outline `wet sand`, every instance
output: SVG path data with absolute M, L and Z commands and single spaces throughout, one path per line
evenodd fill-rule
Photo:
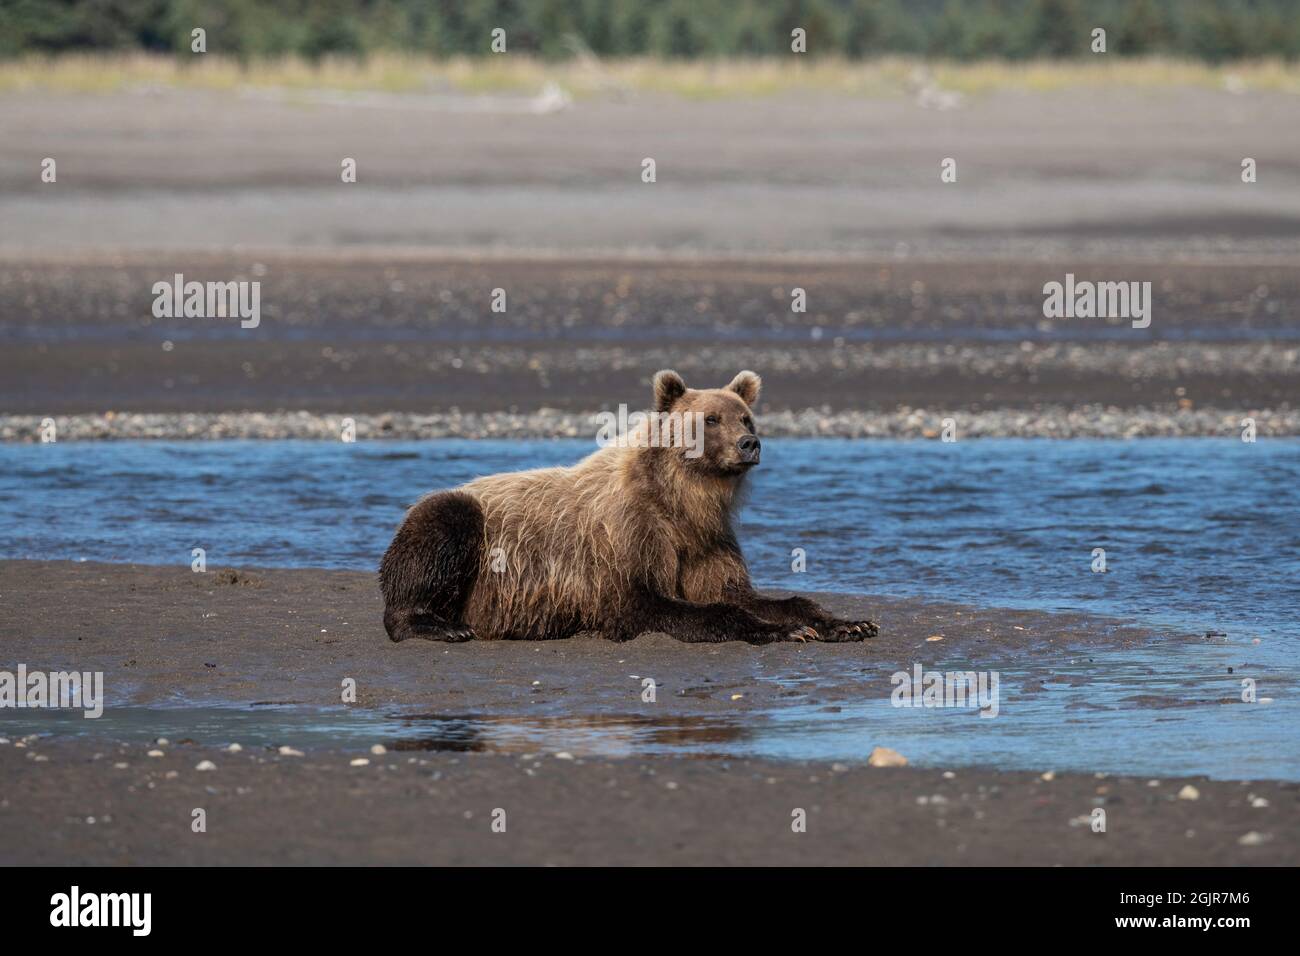
M 1186 781 L 1163 780 L 1154 788 L 1144 779 L 1063 774 L 1045 782 L 1036 774 L 963 769 L 948 779 L 938 769 L 850 768 L 743 760 L 577 759 L 507 755 L 389 753 L 355 768 L 349 755 L 316 752 L 297 758 L 266 751 L 232 753 L 179 742 L 163 747 L 164 757 L 147 757 L 145 746 L 38 741 L 23 748 L 0 744 L 0 824 L 7 835 L 0 852 L 2 865 L 309 865 L 313 864 L 496 865 L 1296 865 L 1300 822 L 1294 785 L 1191 781 L 1201 794 L 1196 802 L 1176 798 Z M 1096 833 L 1078 821 L 1100 804 L 1107 808 L 1107 833 Z M 191 832 L 194 808 L 206 810 L 206 833 Z M 807 832 L 791 832 L 792 812 L 806 810 Z M 506 832 L 492 832 L 493 812 L 505 810 Z M 1250 807 L 1248 794 L 1270 801 L 1266 808 Z M 1262 843 L 1239 843 L 1247 833 L 1261 834 Z M 194 769 L 204 759 L 217 765 L 211 772 Z
M 1 561 L 0 637 L 11 660 L 105 671 L 110 703 L 131 704 L 270 702 L 317 706 L 337 705 L 342 678 L 357 678 L 357 705 L 437 712 L 611 714 L 639 710 L 641 685 L 627 675 L 656 675 L 664 715 L 741 713 L 779 706 L 792 695 L 775 677 L 816 678 L 815 704 L 858 703 L 867 692 L 888 698 L 891 673 L 911 666 L 919 650 L 939 668 L 947 661 L 966 661 L 976 670 L 1014 660 L 1034 678 L 1033 661 L 1044 661 L 1039 677 L 1052 675 L 1052 662 L 1065 649 L 1131 648 L 1162 635 L 1102 618 L 851 595 L 819 594 L 815 598 L 846 618 L 875 620 L 882 626 L 882 637 L 856 644 L 684 645 L 666 635 L 646 635 L 622 645 L 593 635 L 548 642 L 471 642 L 451 645 L 412 641 L 392 645 L 382 629 L 382 604 L 375 575 L 348 571 L 210 568 L 204 574 L 181 568 L 87 562 Z M 1196 640 L 1192 636 L 1167 635 L 1169 640 Z M 926 639 L 945 634 L 941 645 Z
M 1008 772 L 987 768 L 896 768 L 690 756 L 560 757 L 529 752 L 370 751 L 353 745 L 306 747 L 301 757 L 253 746 L 230 754 L 209 741 L 172 740 L 149 758 L 149 744 L 116 742 L 108 737 L 12 739 L 0 748 L 0 824 L 11 835 L 0 855 L 4 863 L 386 863 L 1295 864 L 1300 824 L 1295 783 L 1192 780 L 1200 799 L 1178 799 L 1186 780 Z M 1196 636 L 1161 635 L 1099 619 L 853 596 L 819 596 L 841 612 L 867 613 L 882 624 L 881 637 L 858 645 L 684 645 L 660 634 L 617 645 L 592 636 L 546 642 L 389 643 L 379 623 L 380 603 L 372 574 L 305 570 L 209 570 L 62 562 L 0 562 L 0 641 L 8 666 L 104 670 L 109 705 L 254 704 L 338 705 L 342 678 L 357 679 L 357 708 L 430 713 L 505 715 L 562 714 L 572 720 L 639 711 L 641 684 L 628 675 L 655 674 L 660 688 L 656 712 L 688 729 L 692 718 L 753 713 L 811 701 L 829 709 L 889 690 L 889 673 L 919 653 L 982 668 L 1013 660 L 1032 677 L 1037 660 L 1045 677 L 1061 650 L 1127 648 L 1158 640 L 1196 641 Z M 1093 833 L 1082 819 L 1100 805 L 1108 812 L 1107 833 Z M 190 833 L 191 810 L 207 810 L 208 833 Z M 808 811 L 807 833 L 789 830 L 794 807 Z M 506 809 L 507 833 L 491 832 L 492 811 Z M 774 678 L 813 679 L 811 692 Z

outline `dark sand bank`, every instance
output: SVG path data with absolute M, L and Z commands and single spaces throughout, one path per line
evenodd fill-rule
M 145 746 L 35 741 L 26 746 L 0 745 L 0 825 L 5 832 L 0 865 L 418 864 L 1115 865 L 1295 865 L 1300 824 L 1295 785 L 1194 780 L 1199 800 L 1176 797 L 1188 782 L 1062 774 L 1047 782 L 1035 774 L 962 769 L 949 779 L 937 770 L 910 768 L 846 768 L 746 760 L 576 759 L 514 755 L 388 753 L 355 767 L 347 755 L 314 752 L 298 758 L 264 750 L 233 753 L 178 742 L 162 747 L 163 757 L 147 757 Z M 1101 803 L 1107 810 L 1107 833 L 1095 833 L 1081 820 Z M 206 810 L 207 833 L 191 832 L 194 808 Z M 791 832 L 792 811 L 806 810 L 807 832 Z M 506 811 L 506 833 L 492 833 L 493 810 Z M 1269 806 L 1251 807 L 1250 794 Z M 207 759 L 216 770 L 194 769 Z
M 0 566 L 0 637 L 9 660 L 52 669 L 104 670 L 109 704 L 270 702 L 317 706 L 338 705 L 342 678 L 357 679 L 357 705 L 452 712 L 527 713 L 549 708 L 593 714 L 638 711 L 642 686 L 628 675 L 656 676 L 661 707 L 678 714 L 758 711 L 793 696 L 776 677 L 816 678 L 815 701 L 830 705 L 859 702 L 866 688 L 888 698 L 891 674 L 916 660 L 968 662 L 976 669 L 1015 659 L 1023 667 L 1040 657 L 1046 664 L 1063 650 L 1135 647 L 1153 638 L 1152 631 L 1080 615 L 979 608 L 895 599 L 818 594 L 818 600 L 847 617 L 876 619 L 883 629 L 879 638 L 857 644 L 685 645 L 665 635 L 648 635 L 620 645 L 592 635 L 551 642 L 473 642 L 451 645 L 412 641 L 392 646 L 381 627 L 382 607 L 375 574 L 302 569 L 208 570 L 75 562 L 1 561 Z
M 251 742 L 234 754 L 221 741 L 174 738 L 162 746 L 77 727 L 83 737 L 8 735 L 0 718 L 0 824 L 9 835 L 0 856 L 3 863 L 254 863 L 1295 864 L 1300 824 L 1295 783 L 1108 776 L 1078 773 L 1003 772 L 985 768 L 874 768 L 860 764 L 678 755 L 556 755 L 526 742 L 488 752 L 391 741 L 382 755 L 357 740 L 303 748 L 300 756 Z M 882 636 L 859 645 L 687 646 L 659 634 L 618 645 L 591 636 L 555 642 L 388 643 L 379 623 L 380 604 L 372 574 L 307 570 L 208 571 L 127 565 L 0 561 L 0 642 L 6 667 L 103 669 L 108 706 L 171 707 L 216 704 L 338 706 L 342 678 L 357 680 L 357 710 L 516 716 L 556 715 L 600 727 L 607 716 L 642 712 L 640 675 L 656 676 L 662 741 L 698 741 L 694 721 L 776 712 L 796 702 L 834 712 L 871 694 L 889 694 L 889 672 L 916 659 L 983 668 L 1015 661 L 1024 673 L 1052 674 L 1052 661 L 1067 649 L 1122 650 L 1157 640 L 1192 641 L 1090 618 L 845 596 L 823 596 L 838 611 L 867 613 L 882 624 Z M 1107 812 L 1107 833 L 1093 833 L 1085 818 L 1099 806 Z M 189 830 L 196 806 L 207 810 L 208 833 Z M 790 832 L 793 809 L 808 811 L 807 833 Z M 506 809 L 507 833 L 491 832 L 492 811 Z

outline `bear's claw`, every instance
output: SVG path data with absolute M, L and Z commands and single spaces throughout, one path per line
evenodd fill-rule
M 835 622 L 829 629 L 828 635 L 821 639 L 828 642 L 858 642 L 877 636 L 880 628 L 874 622 L 868 621 L 855 622 L 851 621 Z
M 810 627 L 795 625 L 788 627 L 776 627 L 766 634 L 766 639 L 761 639 L 752 643 L 787 642 L 805 643 L 811 641 L 819 640 L 817 632 Z

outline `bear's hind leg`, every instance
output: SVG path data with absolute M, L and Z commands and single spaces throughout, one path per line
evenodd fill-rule
M 423 498 L 406 515 L 380 565 L 380 587 L 385 601 L 384 626 L 394 643 L 411 638 L 460 643 L 476 636 L 462 618 L 480 569 L 484 521 L 481 507 L 474 497 L 460 492 L 445 492 Z
M 386 609 L 384 615 L 385 629 L 393 642 L 398 642 L 411 638 L 455 643 L 471 640 L 477 635 L 468 625 L 449 622 L 437 615 L 431 614 L 423 614 L 405 609 L 398 610 Z

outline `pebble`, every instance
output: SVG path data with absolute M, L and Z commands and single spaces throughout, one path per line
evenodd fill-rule
M 374 755 L 382 755 L 388 752 L 383 744 L 376 744 L 371 746 L 370 753 Z
M 562 751 L 555 754 L 556 759 L 567 760 L 573 760 L 574 756 L 570 753 L 566 751 Z
M 1198 800 L 1201 794 L 1197 788 L 1189 784 L 1182 786 L 1177 795 L 1177 798 L 1183 800 Z
M 873 767 L 895 767 L 906 766 L 908 761 L 902 754 L 890 748 L 877 746 L 872 751 L 868 759 L 868 764 Z
M 1257 831 L 1250 831 L 1238 838 L 1237 843 L 1244 846 L 1251 846 L 1260 845 L 1271 839 L 1269 835 L 1261 833 Z
M 203 760 L 196 765 L 195 769 L 198 771 L 213 771 L 217 769 L 215 764 L 209 760 Z
M 165 756 L 165 754 L 162 750 L 154 749 L 147 752 L 147 756 L 154 758 L 160 758 Z
M 1040 775 L 1040 780 L 1047 782 L 1050 782 L 1054 780 L 1056 776 L 1054 771 L 1047 771 Z
M 370 764 L 369 758 L 359 757 L 351 760 L 350 762 L 350 766 L 357 767 L 366 766 Z
M 243 748 L 240 744 L 236 743 L 232 743 L 226 748 L 228 752 L 235 753 L 241 752 Z
M 300 757 L 305 755 L 300 751 L 286 745 L 278 748 L 278 753 L 283 756 L 291 756 Z

